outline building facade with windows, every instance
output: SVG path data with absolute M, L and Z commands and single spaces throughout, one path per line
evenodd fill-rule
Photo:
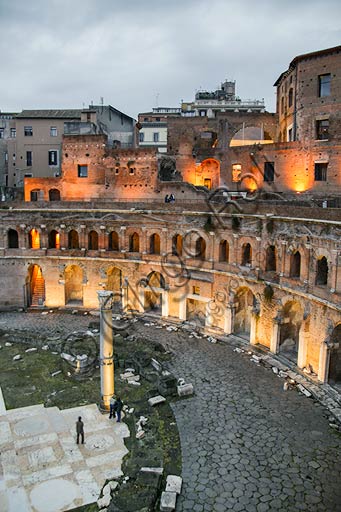
M 11 155 L 8 154 L 8 141 L 13 141 L 16 137 L 15 113 L 3 112 L 0 111 L 0 186 L 4 188 L 7 184 L 6 181 L 6 177 L 8 174 L 8 167 L 11 160 Z
M 156 107 L 150 112 L 138 114 L 139 142 L 139 146 L 146 148 L 156 148 L 159 153 L 165 153 L 167 150 L 168 122 L 169 117 L 181 117 L 181 108 L 163 107 Z
M 279 141 L 305 141 L 310 140 L 326 141 L 331 138 L 341 140 L 341 46 L 335 47 L 298 56 L 293 59 L 286 71 L 282 73 L 274 84 L 277 88 L 277 111 L 279 119 L 279 132 L 278 137 Z
M 194 101 L 188 102 L 182 102 L 181 111 L 182 109 L 182 116 L 193 117 L 197 116 L 213 118 L 220 112 L 234 112 L 261 113 L 265 112 L 265 106 L 264 99 L 260 100 L 243 100 L 236 95 L 236 85 L 235 81 L 230 81 L 226 80 L 220 85 L 222 86 L 214 91 L 207 91 L 201 90 L 196 92 Z
M 62 140 L 64 135 L 85 135 L 106 134 L 108 146 L 113 147 L 132 148 L 136 146 L 136 123 L 134 119 L 111 106 L 97 106 L 91 105 L 88 109 L 52 110 L 24 110 L 13 118 L 13 127 L 10 129 L 15 131 L 13 138 L 10 131 L 6 142 L 8 159 L 7 171 L 4 175 L 5 184 L 11 187 L 22 187 L 24 178 L 35 177 L 60 177 L 62 153 L 61 155 Z

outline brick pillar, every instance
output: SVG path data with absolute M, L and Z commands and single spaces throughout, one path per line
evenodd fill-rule
M 321 344 L 320 348 L 319 359 L 318 376 L 318 380 L 323 383 L 326 383 L 328 380 L 328 375 L 330 359 L 330 350 L 327 344 L 327 340 L 326 340 Z
M 235 308 L 233 304 L 228 304 L 226 308 L 224 322 L 224 333 L 228 334 L 228 335 L 233 333 L 234 320 Z
M 171 252 L 171 247 L 172 239 L 168 237 L 168 229 L 166 228 L 162 228 L 162 231 L 160 239 L 160 253 L 161 255 L 165 255 L 169 252 Z M 169 248 L 170 246 L 170 250 Z
M 275 354 L 279 353 L 280 337 L 280 332 L 281 320 L 278 318 L 274 318 L 273 323 L 272 330 L 272 334 L 270 342 L 270 351 Z
M 25 249 L 28 248 L 28 234 L 26 231 L 26 226 L 25 224 L 21 224 L 20 226 L 19 237 L 19 246 L 21 249 Z
M 128 242 L 126 231 L 126 226 L 121 226 L 119 234 L 119 247 L 121 252 L 125 252 L 129 251 Z
M 87 237 L 86 226 L 84 225 L 80 225 L 79 242 L 80 249 L 85 251 L 87 248 Z
M 233 234 L 233 247 L 231 252 L 233 252 L 233 256 L 231 253 L 231 263 L 235 265 L 237 265 L 240 263 L 239 258 L 240 253 L 239 246 L 239 235 L 237 234 Z
M 98 243 L 98 247 L 101 252 L 105 252 L 107 249 L 107 242 L 106 227 L 103 225 L 101 225 L 100 228 L 99 239 Z
M 40 245 L 41 249 L 46 250 L 47 250 L 48 244 L 48 234 L 45 225 L 41 225 L 40 228 L 41 228 L 40 233 Z

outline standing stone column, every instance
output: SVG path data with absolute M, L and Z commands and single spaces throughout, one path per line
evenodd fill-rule
M 113 291 L 97 291 L 100 308 L 100 362 L 101 384 L 101 398 L 100 407 L 104 410 L 109 410 L 110 406 L 110 399 L 114 392 L 114 372 L 113 349 L 112 315 L 113 299 Z

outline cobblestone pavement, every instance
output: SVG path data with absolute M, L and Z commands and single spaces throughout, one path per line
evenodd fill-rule
M 205 339 L 189 338 L 188 334 L 177 332 L 157 331 L 138 322 L 134 327 L 139 333 L 162 342 L 175 353 L 172 363 L 174 374 L 194 384 L 195 396 L 172 403 L 181 437 L 183 464 L 183 489 L 177 503 L 177 512 L 224 512 L 228 510 L 251 512 L 277 511 L 282 512 L 295 512 L 303 510 L 311 512 L 341 512 L 341 436 L 329 427 L 327 410 L 315 401 L 300 394 L 295 390 L 283 392 L 283 380 L 278 378 L 273 372 L 251 362 L 249 357 L 235 352 L 229 344 L 211 344 Z M 36 329 L 49 335 L 63 333 L 87 327 L 92 317 L 54 313 L 50 315 L 14 313 L 0 313 L 0 327 Z
M 194 384 L 196 396 L 173 404 L 181 439 L 183 460 L 183 491 L 178 500 L 177 511 L 201 512 L 205 511 L 224 512 L 228 510 L 254 512 L 277 511 L 293 512 L 304 510 L 311 512 L 341 512 L 341 436 L 329 427 L 327 418 L 328 412 L 319 404 L 295 391 L 283 391 L 283 380 L 275 376 L 272 372 L 251 362 L 249 358 L 234 352 L 231 346 L 220 344 L 211 344 L 205 339 L 191 339 L 181 334 L 172 347 L 176 354 L 173 364 L 174 374 Z

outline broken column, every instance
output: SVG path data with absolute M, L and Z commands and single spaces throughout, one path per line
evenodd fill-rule
M 101 400 L 100 405 L 101 409 L 108 410 L 110 409 L 110 399 L 114 392 L 114 372 L 113 349 L 112 313 L 113 301 L 113 292 L 109 291 L 97 291 L 100 308 L 100 363 L 101 385 Z

